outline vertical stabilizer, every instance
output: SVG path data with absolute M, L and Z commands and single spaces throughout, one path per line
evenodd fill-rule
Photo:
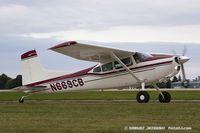
M 39 58 L 37 54 L 36 50 L 32 50 L 30 51 L 29 51 L 21 55 L 22 65 L 22 79 L 23 85 L 25 85 L 36 82 L 46 79 L 47 75 L 42 66 L 40 63 Z

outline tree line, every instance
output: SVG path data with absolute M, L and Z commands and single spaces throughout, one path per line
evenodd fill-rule
M 20 86 L 22 86 L 22 75 L 17 75 L 16 78 L 13 79 L 5 74 L 1 74 L 0 77 L 0 89 L 10 89 Z

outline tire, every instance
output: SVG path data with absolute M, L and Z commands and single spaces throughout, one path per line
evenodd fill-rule
M 161 94 L 159 94 L 159 98 L 158 98 L 161 103 L 169 103 L 171 101 L 171 97 L 170 93 L 169 93 L 165 91 L 161 93 L 164 95 L 164 99 Z
M 149 93 L 145 91 L 142 91 L 138 92 L 138 93 L 136 98 L 138 103 L 148 103 L 150 98 L 149 94 L 147 94 Z
M 19 103 L 23 103 L 24 102 L 24 98 L 20 98 L 19 101 Z

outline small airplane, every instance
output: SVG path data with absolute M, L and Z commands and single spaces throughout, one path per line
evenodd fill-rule
M 183 64 L 187 62 L 190 58 L 183 55 L 165 54 L 145 54 L 138 52 L 113 48 L 85 44 L 74 41 L 69 41 L 50 48 L 50 50 L 81 60 L 97 62 L 97 65 L 91 67 L 80 71 L 68 74 L 59 73 L 53 72 L 49 72 L 42 67 L 39 60 L 36 50 L 32 50 L 25 53 L 21 55 L 22 67 L 22 78 L 23 86 L 14 89 L 25 92 L 28 94 L 19 99 L 19 103 L 23 103 L 25 98 L 33 94 L 45 92 L 50 93 L 69 91 L 88 90 L 92 90 L 118 88 L 120 89 L 126 87 L 140 87 L 139 91 L 135 99 L 140 103 L 146 103 L 149 101 L 150 97 L 144 86 L 151 85 L 159 92 L 158 100 L 162 103 L 169 103 L 171 100 L 171 94 L 165 91 L 161 91 L 156 84 L 163 81 L 167 80 L 172 77 L 178 74 L 181 69 L 183 76 L 183 81 L 186 81 L 185 70 Z

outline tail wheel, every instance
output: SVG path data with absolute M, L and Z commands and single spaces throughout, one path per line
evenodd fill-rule
M 19 99 L 19 103 L 23 103 L 24 102 L 24 98 L 23 97 Z
M 159 101 L 162 103 L 169 103 L 171 101 L 171 97 L 170 93 L 169 93 L 165 91 L 161 93 L 164 95 L 162 96 L 160 93 L 159 96 Z M 164 96 L 165 97 L 163 97 L 163 96 Z
M 149 101 L 150 97 L 148 93 L 149 92 L 144 91 L 140 91 L 137 95 L 136 100 L 137 98 L 138 103 L 147 103 Z

